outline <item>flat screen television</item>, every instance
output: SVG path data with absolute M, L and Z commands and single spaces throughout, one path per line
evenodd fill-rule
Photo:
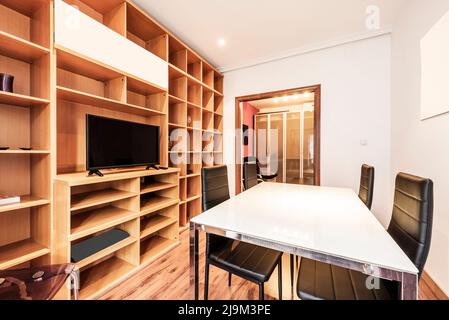
M 92 174 L 101 174 L 98 170 L 107 169 L 140 166 L 155 166 L 160 164 L 160 151 L 159 147 L 160 137 L 160 127 L 113 119 L 91 115 L 87 115 L 86 120 L 87 152 L 86 157 L 87 161 L 86 166 L 88 171 Z

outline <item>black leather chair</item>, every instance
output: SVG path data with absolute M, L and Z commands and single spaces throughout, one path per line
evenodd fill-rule
M 246 162 L 248 163 L 244 163 L 243 172 L 244 170 L 244 186 L 245 190 L 248 190 L 253 187 L 259 184 L 260 180 L 259 181 L 257 170 L 257 166 L 256 162 L 251 162 L 253 163 Z
M 255 157 L 245 157 L 244 160 L 244 164 L 249 163 L 256 163 L 257 167 L 257 173 L 259 180 L 264 181 L 269 181 L 274 179 L 278 177 L 278 172 L 276 172 L 268 174 L 263 175 L 261 172 L 259 160 Z
M 374 167 L 364 164 L 361 169 L 361 176 L 359 194 L 359 198 L 364 202 L 367 207 L 371 210 L 373 199 L 374 185 L 374 181 L 375 171 Z
M 419 278 L 421 277 L 429 251 L 431 242 L 433 211 L 433 184 L 431 180 L 402 173 L 397 175 L 392 219 L 388 228 L 388 232 L 416 266 L 419 271 Z M 297 287 L 298 297 L 305 300 L 399 300 L 399 283 L 385 280 L 379 279 L 380 288 L 371 290 L 367 288 L 365 284 L 368 276 L 358 272 L 307 259 L 302 259 L 299 272 Z
M 278 284 L 279 288 L 279 299 L 282 300 L 282 253 L 272 250 L 241 242 L 215 235 L 207 234 L 206 247 L 205 284 L 204 299 L 208 300 L 209 274 L 209 266 L 212 265 L 229 272 L 229 285 L 231 285 L 231 275 L 235 275 L 255 283 L 259 284 L 259 296 L 260 300 L 264 300 L 264 283 L 268 281 L 277 265 L 278 266 L 279 278 Z M 227 172 L 227 166 L 219 166 L 221 167 L 205 168 L 202 169 L 202 189 L 203 209 L 208 210 L 230 199 Z

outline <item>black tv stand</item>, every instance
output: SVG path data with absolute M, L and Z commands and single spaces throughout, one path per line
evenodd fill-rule
M 104 177 L 104 174 L 99 170 L 90 170 L 88 174 L 88 176 L 96 175 L 100 177 Z

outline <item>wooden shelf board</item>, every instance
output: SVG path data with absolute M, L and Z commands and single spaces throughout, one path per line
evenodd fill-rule
M 42 6 L 48 4 L 47 0 L 19 0 L 21 1 L 15 0 L 2 0 L 1 3 L 6 6 L 25 15 L 31 16 L 32 14 Z
M 141 210 L 140 214 L 141 216 L 146 215 L 153 212 L 175 205 L 179 203 L 179 199 L 173 199 L 165 197 L 159 196 L 155 196 L 150 199 L 146 200 L 141 206 Z
M 154 110 L 149 109 L 142 107 L 121 102 L 106 98 L 86 93 L 68 88 L 57 86 L 57 95 L 58 99 L 81 104 L 104 108 L 105 109 L 127 113 L 145 116 L 160 115 L 164 115 L 164 113 Z
M 1 206 L 0 207 L 0 213 L 29 208 L 45 205 L 49 204 L 51 202 L 48 200 L 44 199 L 30 195 L 26 195 L 28 196 L 21 196 L 21 202 L 19 203 Z
M 48 105 L 50 102 L 50 100 L 33 97 L 31 96 L 14 93 L 4 92 L 5 91 L 0 91 L 0 104 L 20 106 L 22 107 L 41 106 Z
M 177 97 L 173 95 L 169 95 L 169 103 L 187 103 L 187 101 L 178 97 Z
M 145 170 L 141 167 L 134 169 L 132 168 L 120 170 L 102 171 L 105 177 L 91 176 L 87 176 L 86 172 L 81 172 L 57 175 L 55 179 L 56 180 L 65 184 L 69 186 L 76 186 L 94 184 L 98 183 L 107 182 L 130 179 L 149 176 L 155 176 L 180 172 L 180 168 L 170 168 L 167 170 Z
M 176 66 L 170 63 L 169 64 L 169 78 L 170 80 L 175 79 L 186 77 L 190 77 L 188 74 Z
M 145 219 L 141 220 L 141 230 L 140 237 L 141 239 L 149 236 L 175 223 L 177 223 L 177 218 L 169 217 L 160 215 L 156 215 Z
M 145 194 L 149 193 L 173 188 L 178 186 L 178 184 L 167 183 L 163 182 L 154 182 L 152 183 L 151 183 L 141 187 L 141 194 Z
M 188 130 L 193 131 L 202 131 L 202 128 L 191 127 L 187 127 Z
M 27 262 L 45 255 L 50 253 L 49 249 L 42 245 L 37 243 L 30 239 L 28 239 L 5 246 L 0 247 L 0 270 L 5 270 L 13 267 Z
M 187 102 L 189 108 L 190 107 L 191 107 L 202 110 L 202 107 L 201 106 L 191 102 Z
M 141 242 L 141 264 L 148 264 L 166 253 L 171 250 L 175 247 L 179 245 L 179 241 L 167 239 L 159 236 L 156 236 L 149 239 L 147 239 Z
M 137 239 L 133 237 L 129 237 L 113 245 L 101 251 L 100 251 L 93 255 L 88 257 L 77 263 L 76 264 L 79 269 L 85 268 L 87 266 L 101 259 L 106 257 L 111 254 L 115 253 L 115 252 L 136 242 L 139 239 Z
M 85 193 L 72 196 L 71 211 L 74 211 L 84 209 L 95 206 L 129 198 L 136 196 L 136 194 L 130 192 L 112 189 L 103 190 Z
M 184 225 L 186 226 L 180 226 L 179 233 L 181 234 L 188 230 L 189 230 L 190 227 L 189 224 Z
M 91 59 L 71 51 L 71 50 L 55 45 L 55 47 L 57 50 L 57 67 L 62 69 L 100 81 L 106 81 L 118 78 L 123 76 L 121 73 Z
M 50 50 L 41 46 L 15 36 L 0 30 L 0 55 L 4 55 L 14 59 L 25 61 L 31 63 L 35 60 L 45 55 L 50 53 Z
M 195 196 L 192 196 L 187 198 L 186 202 L 189 203 L 187 202 L 191 202 L 193 201 L 201 198 L 201 196 L 199 195 Z
M 91 268 L 81 272 L 81 277 L 79 296 L 79 300 L 89 300 L 97 298 L 99 294 L 100 294 L 115 286 L 132 273 L 135 268 L 135 266 L 127 262 L 116 257 L 113 257 Z
M 73 215 L 71 216 L 71 231 L 70 240 L 73 241 L 87 236 L 113 227 L 131 220 L 138 217 L 138 213 L 123 209 L 111 206 L 106 207 Z
M 134 78 L 128 76 L 128 82 L 127 80 L 128 90 L 141 94 L 145 95 L 149 95 L 161 93 L 165 93 L 168 91 L 156 85 L 146 81 Z
M 169 123 L 169 127 L 176 128 L 182 128 L 186 129 L 187 128 L 186 126 L 172 123 Z
M 202 176 L 200 175 L 202 174 L 198 173 L 196 174 L 190 174 L 186 176 L 186 178 L 190 178 Z
M 0 150 L 0 154 L 5 154 L 20 155 L 24 155 L 43 154 L 50 154 L 51 152 L 52 151 L 46 150 L 32 150 L 28 151 L 24 150 L 3 150 L 5 151 Z

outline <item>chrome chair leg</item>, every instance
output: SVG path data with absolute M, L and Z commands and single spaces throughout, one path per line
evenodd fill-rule
M 79 282 L 78 269 L 74 269 L 70 274 L 71 283 L 73 292 L 73 296 L 74 300 L 78 300 L 79 298 Z

